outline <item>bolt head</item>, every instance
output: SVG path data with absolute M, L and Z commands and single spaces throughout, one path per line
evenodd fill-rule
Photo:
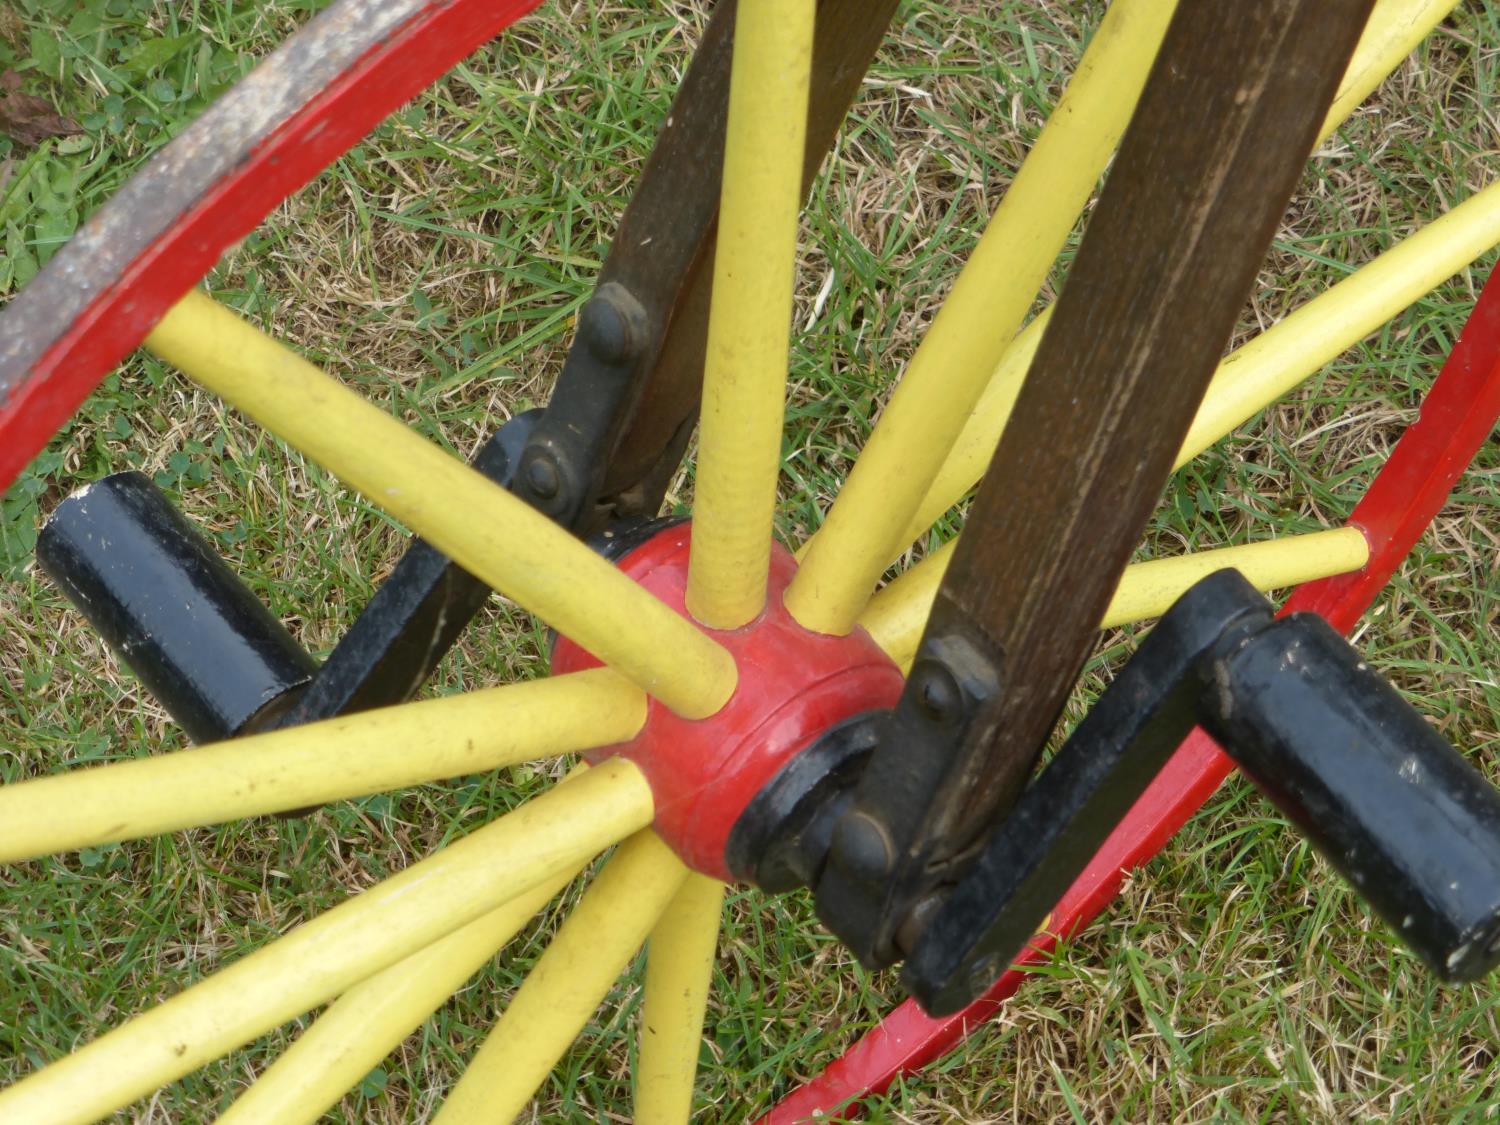
M 917 696 L 923 715 L 932 722 L 943 723 L 951 721 L 959 716 L 962 708 L 962 692 L 948 669 L 936 662 L 923 664 L 918 670 Z
M 870 881 L 882 880 L 889 872 L 894 859 L 891 842 L 883 826 L 864 812 L 856 811 L 847 814 L 840 819 L 835 829 L 832 850 L 841 866 L 859 878 Z
M 600 362 L 613 367 L 623 366 L 631 360 L 635 347 L 628 318 L 606 292 L 597 293 L 585 306 L 580 317 L 580 333 L 589 349 Z
M 539 499 L 550 499 L 556 496 L 560 488 L 560 480 L 557 467 L 550 458 L 543 456 L 535 456 L 529 460 L 525 466 L 525 478 L 530 489 Z

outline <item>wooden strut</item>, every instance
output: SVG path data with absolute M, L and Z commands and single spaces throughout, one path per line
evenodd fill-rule
M 1011 426 L 1024 439 L 1002 446 L 986 475 L 939 595 L 940 612 L 979 621 L 1002 656 L 1002 691 L 989 713 L 1004 725 L 981 723 L 968 747 L 985 750 L 986 777 L 964 803 L 957 831 L 1004 803 L 1026 779 L 1084 661 L 1119 577 L 1141 537 L 1299 177 L 1372 5 L 1371 0 L 1285 0 L 1255 5 L 1186 4 L 1174 20 L 1052 324 L 1017 403 Z M 987 580 L 997 567 L 1024 580 L 1000 585 Z
M 1313 144 L 1369 13 L 1373 0 L 1273 0 L 1255 5 L 1182 4 L 1174 17 L 1111 175 L 1008 426 L 1016 440 L 1003 441 L 984 479 L 934 605 L 902 703 L 863 777 L 841 848 L 839 834 L 818 892 L 820 913 L 870 964 L 888 962 L 908 943 L 895 932 L 925 894 L 955 877 L 969 847 L 1013 800 L 1028 778 L 1092 644 L 1112 593 L 1144 530 Z M 931 731 L 926 754 L 916 751 L 924 731 Z

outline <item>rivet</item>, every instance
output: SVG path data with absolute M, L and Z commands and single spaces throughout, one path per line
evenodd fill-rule
M 918 701 L 925 717 L 934 722 L 947 722 L 957 717 L 962 705 L 960 691 L 950 672 L 940 664 L 932 663 L 919 668 Z
M 857 877 L 867 880 L 878 880 L 887 875 L 893 862 L 891 843 L 882 825 L 865 812 L 852 812 L 841 818 L 835 830 L 833 850 L 841 866 Z
M 540 499 L 550 499 L 556 496 L 561 485 L 556 466 L 548 457 L 539 456 L 531 459 L 525 467 L 526 480 L 532 492 Z

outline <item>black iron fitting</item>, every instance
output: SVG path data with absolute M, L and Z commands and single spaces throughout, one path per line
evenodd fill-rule
M 596 510 L 595 501 L 603 481 L 607 457 L 625 422 L 625 414 L 632 403 L 652 337 L 648 315 L 634 295 L 621 283 L 610 281 L 599 286 L 580 314 L 577 334 L 547 409 L 528 437 L 510 487 L 514 493 L 564 527 L 584 535 L 597 531 L 610 513 Z
M 915 665 L 908 689 L 894 710 L 857 715 L 788 764 L 749 806 L 729 837 L 730 870 L 770 890 L 815 886 L 820 917 L 868 963 L 887 964 L 904 958 L 903 981 L 927 1011 L 942 1015 L 963 1008 L 1003 973 L 1193 727 L 1203 725 L 1430 969 L 1444 980 L 1474 980 L 1500 963 L 1500 794 L 1324 621 L 1313 614 L 1274 619 L 1272 605 L 1233 570 L 1203 578 L 1173 605 L 1062 746 L 1011 807 L 957 862 L 933 866 L 925 880 L 904 883 L 890 876 L 899 855 L 919 856 L 930 825 L 943 826 L 929 809 L 953 807 L 952 795 L 928 780 L 942 775 L 943 740 L 962 730 L 995 682 L 978 673 L 990 665 L 959 645 L 933 645 Z
M 947 618 L 937 609 L 929 623 L 901 698 L 881 723 L 878 745 L 861 777 L 849 808 L 834 829 L 830 855 L 816 887 L 819 916 L 872 969 L 892 964 L 902 956 L 897 936 L 905 918 L 942 883 L 951 881 L 951 862 L 934 862 L 930 850 L 946 833 L 945 815 L 960 805 L 951 792 L 963 783 L 951 768 L 955 754 L 1000 689 L 1001 661 L 998 652 L 962 618 Z
M 1274 620 L 1271 605 L 1234 571 L 1224 571 L 1200 581 L 1173 606 L 1056 755 L 992 832 L 981 854 L 915 935 L 902 979 L 930 1012 L 951 1012 L 970 1002 L 1005 969 L 1193 726 L 1202 725 L 1421 960 L 1442 980 L 1473 980 L 1500 963 L 1500 794 L 1321 618 L 1310 613 Z
M 731 830 L 726 847 L 726 863 L 734 876 L 775 894 L 817 884 L 828 859 L 834 830 L 853 801 L 855 786 L 879 738 L 879 733 L 889 711 L 875 710 L 856 715 L 829 729 L 810 747 L 793 757 L 751 801 Z

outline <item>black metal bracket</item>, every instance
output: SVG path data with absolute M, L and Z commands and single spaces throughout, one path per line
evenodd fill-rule
M 930 864 L 923 852 L 942 832 L 933 822 L 957 805 L 949 796 L 953 757 L 1000 689 L 1000 658 L 985 638 L 962 619 L 943 620 L 940 613 L 930 620 L 901 697 L 880 725 L 877 746 L 891 748 L 887 753 L 873 752 L 843 815 L 834 830 L 828 862 L 816 884 L 819 914 L 869 968 L 883 967 L 901 958 L 897 929 L 914 908 L 943 882 L 948 867 Z
M 870 965 L 905 960 L 902 979 L 924 1008 L 938 1015 L 958 1010 L 988 987 L 1037 933 L 1049 913 L 1193 727 L 1203 726 L 1434 972 L 1447 981 L 1474 979 L 1500 963 L 1500 794 L 1321 618 L 1307 613 L 1276 619 L 1271 604 L 1233 570 L 1203 578 L 1172 606 L 1057 753 L 957 867 L 936 864 L 919 885 L 892 881 L 893 839 L 909 825 L 953 807 L 952 797 L 926 780 L 942 776 L 944 745 L 981 705 L 996 668 L 970 646 L 935 646 L 912 669 L 919 708 L 860 715 L 783 769 L 736 824 L 729 850 L 734 872 L 777 891 L 802 883 L 816 888 L 819 915 Z M 898 748 L 905 771 L 878 770 L 885 747 Z M 894 829 L 882 816 L 902 817 Z
M 625 413 L 640 383 L 652 333 L 647 312 L 625 286 L 613 281 L 601 284 L 580 313 L 578 331 L 548 405 L 528 437 L 510 486 L 514 493 L 564 527 L 586 536 L 598 529 L 608 517 L 608 510 L 597 512 L 593 508 L 604 477 L 607 458 L 625 421 Z

